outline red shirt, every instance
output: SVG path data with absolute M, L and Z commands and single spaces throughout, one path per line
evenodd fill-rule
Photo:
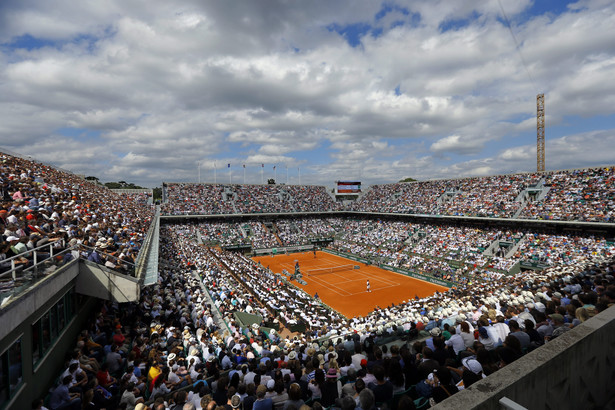
M 96 375 L 96 377 L 98 380 L 99 384 L 103 386 L 104 387 L 106 387 L 110 385 L 112 381 L 111 377 L 108 371 L 99 370 Z
M 122 333 L 118 332 L 113 335 L 113 341 L 116 345 L 121 346 L 123 345 L 125 341 L 125 337 Z

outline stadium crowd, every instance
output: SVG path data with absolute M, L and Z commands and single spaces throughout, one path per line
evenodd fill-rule
M 1 290 L 10 290 L 29 278 L 29 274 L 25 270 L 34 264 L 33 249 L 37 249 L 37 260 L 46 260 L 46 273 L 50 272 L 70 259 L 81 257 L 125 273 L 132 273 L 138 252 L 153 216 L 153 209 L 122 195 L 116 194 L 106 188 L 69 173 L 61 171 L 47 165 L 13 156 L 2 154 L 0 158 L 0 180 L 1 184 L 0 223 L 3 232 L 0 244 L 0 273 L 6 272 L 17 266 L 23 274 L 2 276 L 0 282 Z M 64 249 L 72 251 L 60 254 Z
M 162 207 L 162 212 L 167 215 L 196 214 L 276 213 L 333 211 L 341 209 L 341 205 L 333 201 L 332 197 L 327 193 L 325 186 L 291 185 L 254 185 L 212 184 L 193 184 L 170 183 L 162 185 L 168 200 Z
M 438 402 L 498 370 L 612 305 L 615 300 L 615 250 L 604 242 L 584 250 L 588 242 L 577 242 L 579 257 L 563 260 L 541 272 L 525 272 L 497 279 L 475 278 L 475 283 L 423 298 L 411 298 L 405 303 L 375 309 L 369 316 L 346 319 L 241 254 L 200 246 L 185 225 L 164 226 L 161 256 L 168 263 L 156 285 L 146 289 L 139 304 L 124 306 L 103 303 L 91 325 L 79 337 L 60 378 L 61 382 L 50 394 L 50 404 L 62 397 L 77 408 L 86 400 L 92 408 L 145 408 L 184 409 L 217 408 L 269 409 L 327 408 L 412 408 L 427 401 Z M 262 322 L 242 329 L 233 314 L 237 312 L 261 314 Z M 281 331 L 299 323 L 305 324 L 305 332 L 282 336 Z M 217 311 L 224 322 L 214 320 Z M 389 350 L 390 340 L 397 340 Z
M 206 223 L 186 225 L 186 229 L 199 233 L 203 242 L 209 245 L 251 245 L 254 249 L 279 246 L 291 246 L 309 244 L 311 239 L 322 238 L 335 238 L 335 242 L 329 247 L 338 251 L 359 256 L 372 262 L 432 276 L 454 282 L 471 283 L 472 278 L 478 276 L 497 278 L 511 269 L 517 263 L 528 259 L 554 265 L 575 254 L 575 249 L 593 245 L 594 241 L 591 237 L 583 238 L 543 234 L 539 235 L 523 230 L 503 230 L 495 229 L 380 220 L 375 221 L 368 218 L 342 217 L 318 218 L 312 217 L 288 219 L 283 218 L 270 223 L 271 229 L 260 222 L 244 223 L 243 230 L 235 223 Z M 561 255 L 551 251 L 555 245 L 561 250 Z M 257 235 L 249 234 L 243 235 L 242 231 L 257 232 Z M 493 250 L 488 253 L 484 252 L 493 244 Z
M 209 223 L 198 225 L 198 234 L 202 239 L 203 242 L 209 245 L 231 245 L 248 244 L 251 242 L 246 238 L 245 238 L 239 223 L 221 222 L 216 222 L 210 221 Z M 190 229 L 190 225 L 186 225 L 185 228 Z M 193 234 L 197 234 L 196 229 Z
M 125 201 L 131 203 L 135 203 L 144 207 L 152 206 L 153 195 L 151 191 L 149 192 L 117 192 L 120 196 L 124 197 Z
M 475 217 L 506 218 L 516 217 L 529 219 L 570 220 L 598 222 L 612 222 L 615 209 L 615 167 L 492 176 L 457 179 L 422 181 L 407 183 L 386 184 L 373 186 L 357 201 L 349 205 L 348 209 L 354 211 Z M 342 203 L 334 202 L 324 186 L 276 185 L 186 184 L 170 183 L 163 186 L 169 201 L 163 205 L 163 214 L 215 214 L 315 212 L 342 210 Z
M 614 167 L 601 168 L 524 174 L 503 175 L 477 178 L 426 181 L 378 185 L 372 186 L 363 197 L 351 206 L 351 210 L 375 212 L 444 215 L 501 218 L 510 218 L 520 211 L 519 218 L 553 220 L 572 220 L 598 222 L 612 222 L 615 209 Z M 539 191 L 549 189 L 543 199 L 540 195 L 532 195 L 527 189 Z
M 538 233 L 417 224 L 346 218 L 309 218 L 277 221 L 275 234 L 259 221 L 247 224 L 256 246 L 305 242 L 306 235 L 325 236 L 336 233 L 336 248 L 361 256 L 375 258 L 395 266 L 424 270 L 456 280 L 455 288 L 423 298 L 409 296 L 405 303 L 378 308 L 365 317 L 345 318 L 268 269 L 239 254 L 202 245 L 203 238 L 224 237 L 228 243 L 245 238 L 245 227 L 219 223 L 204 228 L 188 224 L 163 226 L 160 248 L 161 267 L 157 284 L 143 289 L 139 303 L 121 305 L 103 301 L 68 353 L 63 369 L 45 402 L 35 400 L 32 408 L 66 409 L 199 409 L 203 408 L 282 409 L 318 408 L 367 409 L 378 407 L 409 409 L 429 401 L 442 401 L 608 308 L 615 300 L 615 247 L 603 237 Z M 12 267 L 5 261 L 11 257 L 24 268 L 32 264 L 27 251 L 50 242 L 57 252 L 74 247 L 74 251 L 53 259 L 52 269 L 78 256 L 129 274 L 153 215 L 152 208 L 69 174 L 29 160 L 1 155 L 2 201 L 0 220 L 4 228 L 0 266 L 3 273 Z M 166 187 L 181 199 L 167 206 L 166 211 L 176 213 L 284 212 L 337 209 L 323 187 L 257 187 L 253 191 L 241 186 L 170 184 Z M 418 199 L 420 192 L 390 200 L 412 183 L 383 188 L 384 196 L 366 194 L 365 201 L 380 204 L 378 211 L 401 212 L 409 206 L 417 212 L 442 208 L 455 214 L 511 215 L 522 183 L 535 183 L 535 176 L 524 176 L 507 186 L 504 178 L 489 180 L 510 194 L 482 190 L 484 179 L 426 184 L 428 190 L 452 193 L 446 200 Z M 612 169 L 556 172 L 543 181 L 552 188 L 541 205 L 525 210 L 535 218 L 609 221 L 612 217 Z M 545 263 L 547 269 L 504 275 L 511 263 L 522 257 Z M 519 246 L 515 254 L 506 258 L 507 249 L 499 249 L 489 257 L 482 252 L 496 240 L 506 240 Z M 249 327 L 241 327 L 235 313 L 260 314 L 262 321 Z M 495 199 L 478 209 L 474 203 L 480 197 Z M 5 276 L 2 286 L 14 286 L 13 277 Z M 288 330 L 304 325 L 305 331 L 294 334 Z M 451 269 L 450 260 L 462 262 L 456 270 Z M 544 207 L 551 202 L 558 210 Z
M 520 217 L 531 219 L 560 220 L 575 220 L 597 222 L 612 222 L 614 217 L 615 203 L 615 167 L 605 168 L 585 169 L 569 171 L 556 171 L 546 175 L 544 185 L 551 187 L 544 201 L 532 201 L 523 211 Z

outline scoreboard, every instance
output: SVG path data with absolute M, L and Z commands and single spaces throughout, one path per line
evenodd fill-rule
M 361 182 L 357 181 L 337 181 L 337 194 L 357 194 L 361 193 Z

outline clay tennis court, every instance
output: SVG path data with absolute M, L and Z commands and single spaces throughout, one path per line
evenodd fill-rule
M 364 264 L 324 252 L 318 251 L 315 259 L 313 252 L 295 253 L 284 255 L 254 257 L 252 258 L 275 273 L 282 273 L 282 269 L 292 274 L 297 260 L 307 285 L 301 285 L 295 281 L 291 283 L 314 296 L 317 292 L 322 301 L 348 318 L 365 315 L 373 311 L 376 306 L 387 307 L 393 303 L 397 304 L 412 298 L 416 295 L 422 297 L 430 295 L 437 291 L 445 291 L 449 288 L 431 284 L 373 266 Z M 306 272 L 313 269 L 334 268 L 348 265 L 348 269 L 342 271 L 326 272 L 321 271 L 316 275 L 307 276 Z M 370 283 L 371 292 L 367 292 L 366 287 L 367 279 Z M 355 265 L 361 266 L 358 270 L 354 269 Z

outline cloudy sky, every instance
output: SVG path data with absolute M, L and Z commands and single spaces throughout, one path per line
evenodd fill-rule
M 0 2 L 0 148 L 108 181 L 124 180 L 153 188 L 163 181 L 197 181 L 199 168 L 202 182 L 244 182 L 253 184 L 276 175 L 279 182 L 332 185 L 336 179 L 357 179 L 366 184 L 393 182 L 405 177 L 422 179 L 496 174 L 536 170 L 536 94 L 545 93 L 548 170 L 614 164 L 615 144 L 615 4 L 609 0 L 549 0 L 313 1 L 264 0 L 228 1 L 156 1 L 134 0 L 79 1 L 9 0 Z

